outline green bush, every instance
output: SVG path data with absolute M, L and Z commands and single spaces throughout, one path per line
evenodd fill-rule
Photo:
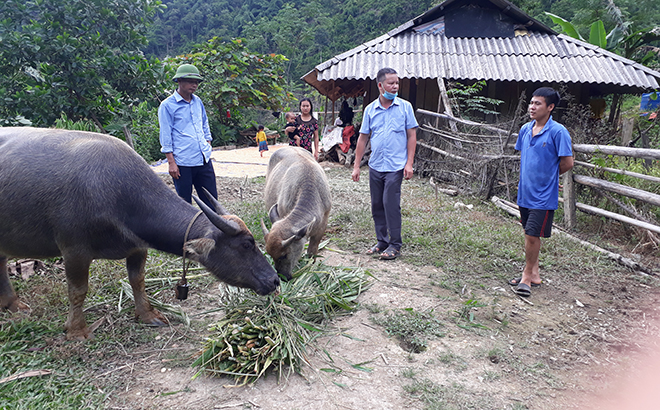
M 59 119 L 56 120 L 54 126 L 55 128 L 71 130 L 83 131 L 94 132 L 98 132 L 98 128 L 92 121 L 88 120 L 83 120 L 73 121 L 68 118 L 66 114 L 62 113 Z
M 159 139 L 159 127 L 157 111 L 158 107 L 151 107 L 148 103 L 144 102 L 133 108 L 131 115 L 131 124 L 130 129 L 134 144 L 134 150 L 148 162 L 153 162 L 165 158 L 165 155 L 160 151 L 161 147 Z

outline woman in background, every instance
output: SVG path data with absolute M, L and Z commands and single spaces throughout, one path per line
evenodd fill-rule
M 300 147 L 312 152 L 316 160 L 318 160 L 319 150 L 319 139 L 318 130 L 319 128 L 317 120 L 312 116 L 313 108 L 310 98 L 303 98 L 300 102 L 299 106 L 301 114 L 296 117 L 296 123 L 300 138 Z M 295 131 L 295 127 L 290 126 L 286 128 L 286 132 L 289 133 Z M 312 137 L 314 144 L 314 151 L 312 151 Z M 290 145 L 293 145 L 290 141 Z

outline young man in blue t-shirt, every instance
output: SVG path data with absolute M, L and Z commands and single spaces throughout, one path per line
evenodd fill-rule
M 531 121 L 521 128 L 515 148 L 521 152 L 520 176 L 517 200 L 525 233 L 525 247 L 526 263 L 521 277 L 511 279 L 509 283 L 519 296 L 531 296 L 531 287 L 541 285 L 539 266 L 540 237 L 550 238 L 554 212 L 558 206 L 558 196 L 559 176 L 573 167 L 572 145 L 570 135 L 564 126 L 554 121 L 551 115 L 555 107 L 559 104 L 560 96 L 553 88 L 541 87 L 534 92 L 528 108 Z

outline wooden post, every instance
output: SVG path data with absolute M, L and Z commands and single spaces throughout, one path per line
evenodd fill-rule
M 332 126 L 334 125 L 335 117 L 335 105 L 336 101 L 332 101 L 332 114 L 330 124 Z
M 634 118 L 627 118 L 623 120 L 622 129 L 622 141 L 621 145 L 625 147 L 628 147 L 632 138 L 634 122 Z M 643 148 L 647 148 L 649 147 L 645 147 Z
M 642 131 L 641 140 L 641 142 L 642 148 L 647 149 L 650 147 L 649 138 L 648 133 Z M 648 158 L 644 160 L 644 167 L 647 171 L 651 169 L 652 161 Z
M 438 108 L 438 112 L 440 112 L 440 102 L 442 102 L 444 106 L 444 112 L 452 117 L 454 117 L 451 107 L 446 88 L 444 82 L 444 78 L 438 77 L 437 81 L 440 92 Z M 455 132 L 457 131 L 457 127 L 454 121 L 449 120 L 449 124 L 452 131 Z
M 564 216 L 564 226 L 569 230 L 575 229 L 576 225 L 576 201 L 575 184 L 573 178 L 573 173 L 571 169 L 563 174 L 563 196 L 564 200 L 563 204 Z
M 323 125 L 327 125 L 327 121 L 328 107 L 328 98 L 326 95 L 325 103 L 324 114 Z

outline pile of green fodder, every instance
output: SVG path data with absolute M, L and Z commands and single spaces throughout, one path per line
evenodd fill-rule
M 277 370 L 278 378 L 282 376 L 283 368 L 288 367 L 287 375 L 294 371 L 300 373 L 302 363 L 309 363 L 305 347 L 326 330 L 329 320 L 338 315 L 350 312 L 356 305 L 355 299 L 369 287 L 372 275 L 362 268 L 332 267 L 310 259 L 294 276 L 290 282 L 282 282 L 279 293 L 261 297 L 251 291 L 232 288 L 225 294 L 224 318 L 210 326 L 211 336 L 207 338 L 200 356 L 192 365 L 201 368 L 195 377 L 204 372 L 235 377 L 236 385 L 254 382 L 270 368 Z

